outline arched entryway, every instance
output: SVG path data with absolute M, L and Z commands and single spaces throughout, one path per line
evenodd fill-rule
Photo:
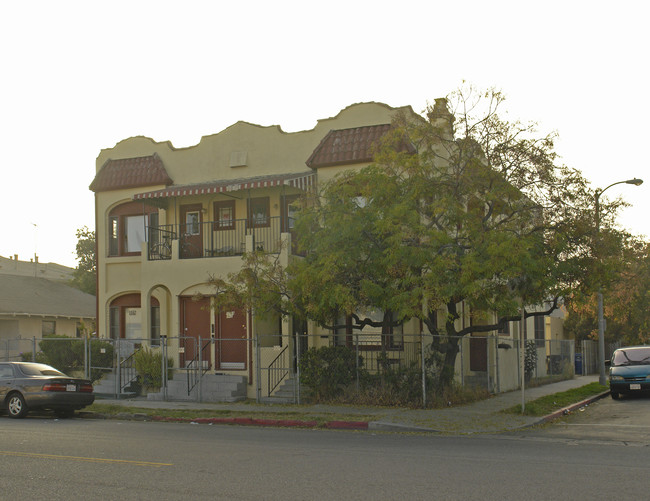
M 212 309 L 209 296 L 181 296 L 179 307 L 182 338 L 180 343 L 181 351 L 181 362 L 183 366 L 188 366 L 201 361 L 202 368 L 213 368 L 217 370 L 242 370 L 247 368 L 246 360 L 247 354 L 247 321 L 245 311 L 235 308 L 216 311 Z

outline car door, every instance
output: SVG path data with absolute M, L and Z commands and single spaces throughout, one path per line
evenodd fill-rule
M 0 363 L 0 401 L 3 401 L 11 387 L 13 383 L 14 378 L 13 367 L 9 364 L 4 364 Z

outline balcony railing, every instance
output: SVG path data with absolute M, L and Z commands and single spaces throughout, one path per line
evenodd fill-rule
M 253 238 L 253 249 L 271 253 L 279 253 L 281 246 L 281 217 L 272 217 L 261 220 L 252 221 L 244 219 L 236 220 L 231 222 L 215 221 L 189 225 L 184 224 L 147 227 L 148 238 L 148 260 L 164 260 L 171 259 L 173 240 L 179 240 L 179 258 L 184 259 L 237 256 L 242 255 L 246 250 L 246 237 L 251 234 Z

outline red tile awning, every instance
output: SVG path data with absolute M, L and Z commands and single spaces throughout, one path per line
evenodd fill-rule
M 330 166 L 341 165 L 348 165 L 374 162 L 374 149 L 379 143 L 382 137 L 394 128 L 391 124 L 379 124 L 381 125 L 364 126 L 353 128 L 332 130 L 324 137 L 306 162 L 308 166 L 314 169 Z M 416 152 L 414 147 L 405 141 L 398 146 L 400 151 Z
M 98 192 L 123 189 L 128 188 L 136 188 L 155 185 L 172 185 L 172 180 L 167 173 L 161 159 L 155 154 L 143 157 L 129 158 L 114 160 L 108 160 L 99 171 L 90 186 L 90 190 Z
M 227 180 L 222 180 L 205 183 L 186 185 L 170 186 L 167 188 L 153 191 L 138 193 L 133 196 L 133 200 L 141 200 L 163 198 L 216 194 L 258 188 L 265 188 L 281 186 L 290 186 L 305 191 L 314 185 L 315 175 L 312 171 L 307 173 L 264 176 Z

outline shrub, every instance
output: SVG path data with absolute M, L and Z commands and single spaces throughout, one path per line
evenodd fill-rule
M 310 348 L 301 356 L 300 363 L 301 382 L 309 389 L 313 397 L 317 399 L 329 399 L 340 393 L 344 387 L 356 380 L 356 355 L 353 349 L 343 346 L 330 346 L 332 347 Z
M 83 370 L 85 358 L 85 344 L 83 339 L 72 338 L 54 335 L 43 339 L 39 343 L 39 350 L 36 354 L 35 361 L 49 365 L 65 373 L 70 375 L 74 372 Z M 113 348 L 111 344 L 100 340 L 89 340 L 91 351 L 91 364 L 96 367 L 112 367 L 113 353 Z M 100 379 L 103 373 L 100 369 L 92 369 L 90 375 L 92 382 Z M 32 353 L 22 353 L 22 360 L 32 361 Z
M 142 388 L 159 389 L 162 385 L 162 352 L 156 351 L 144 347 L 133 354 L 135 368 L 138 374 L 138 380 Z M 168 368 L 173 367 L 173 360 L 168 357 L 167 364 Z

